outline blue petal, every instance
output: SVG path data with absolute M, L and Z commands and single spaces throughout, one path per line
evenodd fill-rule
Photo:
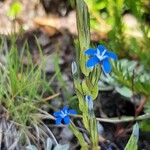
M 109 52 L 107 51 L 105 55 L 106 55 L 111 58 L 115 60 L 117 60 L 117 55 L 113 52 Z
M 96 49 L 92 48 L 87 49 L 84 53 L 87 55 L 92 55 L 92 57 L 95 53 L 96 55 Z
M 104 50 L 107 50 L 105 46 L 101 45 L 97 45 L 99 46 L 97 47 L 100 52 L 100 54 L 102 54 Z
M 54 112 L 54 114 L 52 114 L 56 117 L 58 117 L 62 114 L 61 113 L 59 110 L 58 112 Z
M 59 116 L 57 119 L 56 117 L 55 123 L 56 125 L 60 125 L 62 120 L 61 116 L 60 118 Z
M 68 112 L 68 106 L 64 106 L 62 110 L 65 114 L 66 113 Z
M 86 65 L 88 68 L 93 67 L 98 63 L 99 63 L 99 59 L 95 56 L 91 58 L 87 61 Z
M 67 113 L 71 114 L 76 115 L 77 113 L 75 110 L 71 109 L 67 111 L 69 112 Z
M 102 68 L 105 74 L 110 73 L 112 68 L 110 63 L 108 59 L 104 59 L 102 63 Z
M 71 117 L 68 116 L 64 117 L 64 124 L 66 124 L 66 125 L 70 123 L 70 118 Z

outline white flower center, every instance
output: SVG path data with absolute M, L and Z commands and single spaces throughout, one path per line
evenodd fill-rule
M 67 116 L 67 114 L 62 111 L 61 112 L 61 117 L 63 118 Z
M 105 57 L 106 49 L 101 53 L 103 54 L 100 54 L 100 52 L 97 48 L 97 50 L 96 57 L 101 61 L 105 59 L 106 58 L 108 57 L 106 55 Z

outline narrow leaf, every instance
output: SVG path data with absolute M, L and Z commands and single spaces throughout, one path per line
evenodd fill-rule
M 76 4 L 77 18 L 77 23 L 78 33 L 78 37 L 80 49 L 80 55 L 79 57 L 81 70 L 84 75 L 87 76 L 89 75 L 90 70 L 86 68 L 86 65 L 85 65 L 88 58 L 89 57 L 85 56 L 84 51 L 85 50 L 88 48 L 89 48 L 90 44 L 90 30 L 89 15 L 87 6 L 85 2 L 83 1 L 85 0 L 76 0 Z
M 138 145 L 139 133 L 139 126 L 137 122 L 133 127 L 133 131 L 131 136 L 124 150 L 137 150 L 138 149 Z

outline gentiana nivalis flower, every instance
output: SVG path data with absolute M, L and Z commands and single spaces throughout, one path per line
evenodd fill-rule
M 93 68 L 95 65 L 100 64 L 101 64 L 102 69 L 106 75 L 107 74 L 110 73 L 112 69 L 112 67 L 109 61 L 109 59 L 117 60 L 117 55 L 113 52 L 109 51 L 105 48 L 106 47 L 102 45 L 98 45 L 98 47 L 96 49 L 92 48 L 87 49 L 85 52 L 86 55 L 91 56 L 87 62 L 86 65 L 89 68 Z
M 59 110 L 61 111 L 55 112 L 54 111 L 54 115 L 56 119 L 56 123 L 55 121 L 56 125 L 60 125 L 62 123 L 66 125 L 68 125 L 70 122 L 70 116 L 68 115 L 74 115 L 78 113 L 74 110 L 72 109 L 70 109 L 66 106 L 64 106 L 63 109 Z

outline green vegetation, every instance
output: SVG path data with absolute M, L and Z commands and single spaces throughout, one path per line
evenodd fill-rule
M 150 15 L 147 11 L 147 7 L 149 6 L 149 2 L 146 0 L 143 1 L 139 0 L 133 1 L 135 0 L 125 0 L 127 1 L 121 0 L 86 0 L 91 16 L 91 27 L 93 31 L 97 31 L 99 34 L 104 33 L 106 37 L 105 41 L 104 39 L 100 40 L 100 43 L 105 43 L 109 49 L 116 51 L 120 58 L 123 58 L 127 60 L 120 59 L 117 64 L 114 64 L 114 69 L 112 77 L 116 78 L 114 82 L 118 82 L 122 85 L 127 87 L 134 93 L 139 94 L 139 93 L 147 97 L 146 99 L 148 100 L 150 95 L 150 77 L 149 79 L 150 73 L 150 59 L 149 55 L 150 51 L 150 26 L 148 21 L 146 15 Z
M 4 58 L 3 62 L 0 62 L 0 104 L 5 118 L 6 118 L 15 125 L 16 128 L 18 128 L 20 136 L 22 142 L 28 142 L 32 139 L 36 144 L 39 139 L 43 139 L 49 137 L 48 133 L 44 133 L 48 130 L 43 131 L 44 125 L 41 118 L 53 118 L 53 117 L 40 108 L 43 106 L 50 107 L 48 100 L 44 95 L 45 94 L 50 96 L 55 93 L 51 90 L 51 82 L 49 83 L 46 79 L 46 77 L 43 69 L 45 65 L 44 58 L 39 48 L 39 52 L 41 55 L 41 60 L 40 64 L 34 64 L 30 53 L 28 48 L 28 44 L 24 42 L 22 49 L 18 49 L 16 43 L 14 36 L 12 36 L 8 46 L 6 39 L 1 37 L 1 44 L 0 42 L 1 50 L 0 55 Z M 30 133 L 30 129 L 32 126 L 35 130 L 35 133 L 39 136 L 34 138 L 34 135 Z M 23 137 L 26 137 L 25 141 Z M 30 139 L 29 141 L 27 139 Z M 5 50 L 5 55 L 4 53 Z M 7 131 L 7 126 L 6 129 Z M 9 131 L 12 132 L 14 131 Z
M 39 149 L 40 145 L 40 142 L 43 143 L 45 150 L 52 150 L 52 146 L 55 142 L 55 150 L 68 149 L 69 145 L 60 145 L 47 125 L 43 120 L 56 120 L 47 110 L 55 110 L 49 101 L 51 99 L 59 95 L 60 93 L 56 94 L 51 84 L 54 78 L 58 81 L 58 85 L 66 102 L 60 102 L 60 106 L 66 103 L 77 108 L 79 114 L 74 118 L 81 119 L 84 135 L 79 129 L 76 124 L 71 121 L 71 123 L 69 127 L 76 137 L 82 149 L 85 150 L 90 147 L 92 150 L 96 150 L 100 149 L 99 141 L 104 138 L 98 133 L 98 122 L 121 123 L 135 121 L 139 121 L 139 125 L 136 123 L 133 127 L 133 131 L 124 150 L 138 150 L 139 128 L 144 131 L 149 132 L 150 130 L 149 122 L 150 114 L 150 52 L 150 23 L 146 16 L 150 16 L 148 7 L 150 4 L 149 0 L 68 0 L 69 3 L 76 8 L 77 16 L 78 39 L 75 44 L 76 48 L 76 61 L 72 63 L 72 77 L 76 94 L 74 97 L 68 91 L 67 83 L 63 79 L 63 77 L 59 63 L 59 55 L 55 54 L 54 57 L 54 65 L 55 73 L 48 81 L 45 72 L 45 58 L 40 47 L 37 39 L 35 38 L 37 42 L 39 57 L 39 61 L 35 63 L 34 61 L 27 42 L 24 43 L 21 48 L 18 48 L 16 43 L 17 35 L 13 34 L 9 37 L 9 41 L 2 35 L 0 39 L 0 114 L 2 114 L 2 120 L 0 124 L 0 127 L 7 122 L 7 123 L 14 128 L 4 127 L 9 134 L 3 134 L 8 139 L 13 132 L 14 141 L 10 142 L 9 147 L 26 146 L 30 149 Z M 104 85 L 104 89 L 108 88 L 108 84 L 122 95 L 127 97 L 130 99 L 136 95 L 140 95 L 141 99 L 138 104 L 140 106 L 136 109 L 135 116 L 124 116 L 121 118 L 98 118 L 94 113 L 93 103 L 102 88 L 102 84 L 99 86 L 99 78 L 104 83 L 108 83 Z M 87 68 L 86 63 L 90 57 L 83 52 L 92 46 L 97 47 L 90 42 L 90 28 L 92 33 L 96 33 L 100 37 L 97 42 L 98 43 L 106 45 L 106 48 L 117 53 L 119 60 L 116 62 L 111 62 L 113 68 L 111 74 L 107 76 L 103 75 L 100 67 L 101 63 L 93 69 Z M 13 19 L 14 25 L 15 28 L 15 20 L 23 8 L 18 1 L 12 3 L 8 12 L 8 16 Z M 144 115 L 139 115 L 143 109 Z M 3 144 L 7 143 L 6 139 Z

